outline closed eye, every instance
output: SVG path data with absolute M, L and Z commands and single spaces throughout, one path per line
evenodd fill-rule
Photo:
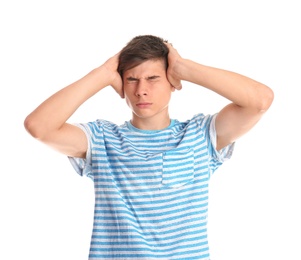
M 151 76 L 146 78 L 148 79 L 146 80 L 155 80 L 161 77 L 159 76 Z
M 131 83 L 138 82 L 138 79 L 133 77 L 129 77 L 126 79 L 128 83 Z

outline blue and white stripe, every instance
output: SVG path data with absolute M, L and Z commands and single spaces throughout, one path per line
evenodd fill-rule
M 89 258 L 90 260 L 101 259 L 192 259 L 209 259 L 209 250 L 207 236 L 208 182 L 212 173 L 227 159 L 231 157 L 234 144 L 230 145 L 217 153 L 215 149 L 215 131 L 214 124 L 215 116 L 199 114 L 184 123 L 173 119 L 170 126 L 164 130 L 154 131 L 145 131 L 137 129 L 127 122 L 120 126 L 101 120 L 79 125 L 85 132 L 89 141 L 89 147 L 86 159 L 69 158 L 78 173 L 91 177 L 94 181 L 95 193 L 95 200 L 94 223 Z

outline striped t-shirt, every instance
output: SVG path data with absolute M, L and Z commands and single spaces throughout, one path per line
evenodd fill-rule
M 162 259 L 209 259 L 209 250 L 207 236 L 208 184 L 211 175 L 225 160 L 231 157 L 234 145 L 230 145 L 218 152 L 215 148 L 216 136 L 214 124 L 215 116 L 199 114 L 183 123 L 172 119 L 170 126 L 162 130 L 141 130 L 134 127 L 129 121 L 119 126 L 108 121 L 103 120 L 77 125 L 86 133 L 88 140 L 88 149 L 86 159 L 70 158 L 71 163 L 79 174 L 91 177 L 94 182 L 95 192 L 95 199 L 94 222 L 90 248 L 89 259 L 137 259 L 141 260 Z

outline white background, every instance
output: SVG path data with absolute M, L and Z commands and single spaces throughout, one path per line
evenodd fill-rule
M 194 1 L 163 0 L 141 1 L 136 0 L 84 1 L 22 1 L 0 1 L 0 26 L 1 30 L 0 55 L 1 114 L 0 235 L 0 259 L 7 260 L 19 259 L 44 260 L 80 260 L 87 259 L 93 220 L 93 185 L 89 179 L 79 177 L 74 171 L 66 157 L 35 140 L 24 130 L 23 123 L 25 117 L 46 98 L 58 90 L 78 79 L 119 51 L 132 37 L 142 34 L 154 34 L 170 41 L 183 57 L 208 65 L 235 71 L 264 83 L 274 89 L 275 97 L 273 105 L 254 129 L 236 143 L 236 149 L 231 160 L 225 163 L 212 178 L 210 190 L 209 239 L 212 260 L 234 260 L 301 259 L 300 166 L 300 72 L 301 49 L 300 34 L 301 19 L 298 1 L 257 0 L 249 1 L 220 0 Z M 205 89 L 183 82 L 183 90 L 175 92 L 170 107 L 171 117 L 185 120 L 199 112 L 206 114 L 219 111 L 228 101 Z M 130 112 L 125 103 L 109 86 L 87 102 L 70 118 L 70 122 L 86 122 L 100 117 L 121 124 L 130 117 Z

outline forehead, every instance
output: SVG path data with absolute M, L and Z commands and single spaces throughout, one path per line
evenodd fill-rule
M 132 77 L 136 77 L 136 78 L 153 75 L 159 75 L 166 72 L 165 65 L 164 61 L 160 59 L 161 60 L 148 60 L 135 67 L 125 71 L 124 73 L 124 77 L 126 78 L 130 76 Z

